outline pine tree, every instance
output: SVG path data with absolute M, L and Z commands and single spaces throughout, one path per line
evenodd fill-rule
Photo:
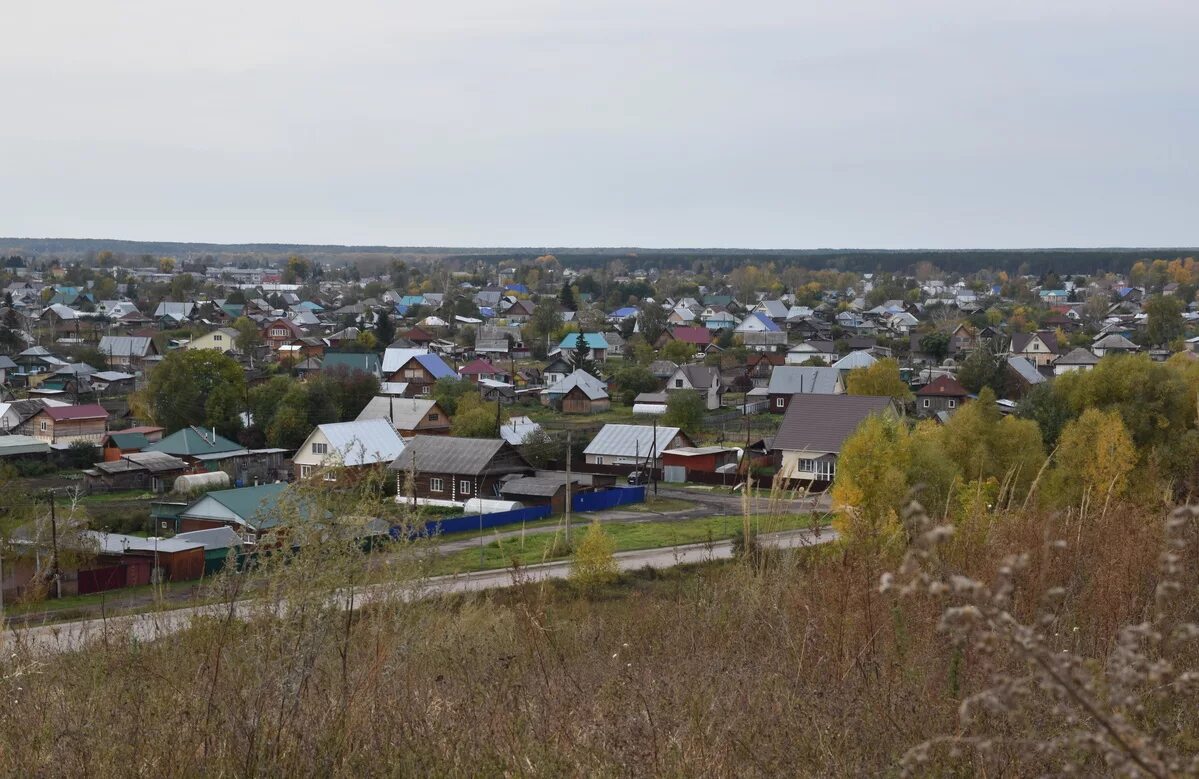
M 385 309 L 379 313 L 376 320 L 375 327 L 375 335 L 378 343 L 388 347 L 395 339 L 395 329 L 388 311 Z
M 572 288 L 568 282 L 564 282 L 559 297 L 559 301 L 562 307 L 569 311 L 577 311 L 577 305 Z

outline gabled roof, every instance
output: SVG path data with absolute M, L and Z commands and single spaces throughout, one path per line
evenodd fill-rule
M 840 371 L 836 368 L 828 366 L 792 366 L 782 365 L 773 368 L 767 389 L 769 394 L 796 394 L 800 393 L 817 394 L 836 394 L 840 378 Z
M 146 451 L 156 451 L 177 456 L 188 456 L 207 455 L 242 450 L 240 445 L 208 430 L 192 426 L 181 429 L 146 447 Z
M 461 367 L 457 372 L 461 375 L 471 375 L 490 374 L 496 372 L 496 368 L 487 360 L 482 358 L 477 358 Z
M 601 400 L 609 397 L 605 383 L 583 370 L 577 369 L 572 373 L 548 388 L 542 392 L 549 395 L 564 395 L 577 387 L 591 400 Z
M 1010 368 L 1022 379 L 1030 385 L 1035 385 L 1046 381 L 1046 377 L 1039 372 L 1034 365 L 1025 358 L 1017 355 L 1008 356 L 1007 362 Z
M 1140 348 L 1133 342 L 1121 334 L 1116 333 L 1112 333 L 1098 339 L 1092 344 L 1092 348 L 1098 348 L 1106 350 L 1122 350 L 1135 351 Z
M 151 444 L 143 433 L 117 432 L 111 432 L 106 437 L 107 443 L 114 447 L 121 449 L 143 449 Z
M 705 327 L 686 327 L 680 326 L 673 328 L 670 332 L 673 339 L 698 346 L 706 346 L 712 342 L 711 331 Z
M 970 394 L 954 377 L 947 375 L 941 375 L 918 390 L 915 394 L 921 397 L 936 397 L 965 398 Z
M 108 411 L 98 404 L 87 404 L 85 405 L 46 407 L 41 411 L 55 421 L 79 420 L 84 419 L 107 419 Z
M 326 351 L 323 356 L 322 367 L 326 371 L 332 368 L 344 367 L 352 371 L 356 370 L 365 372 L 374 375 L 378 375 L 380 366 L 379 355 L 372 352 L 359 353 L 355 352 L 344 352 Z
M 1053 331 L 1038 331 L 1034 333 L 1013 333 L 1011 343 L 1011 352 L 1016 353 L 1025 352 L 1029 344 L 1035 336 L 1039 338 L 1053 354 L 1058 352 L 1058 345 L 1056 335 Z
M 412 439 L 398 458 L 389 466 L 391 470 L 404 471 L 411 469 L 421 472 L 475 476 L 525 472 L 532 469 L 512 446 L 501 439 L 462 438 L 441 436 L 418 436 Z M 509 455 L 500 462 L 492 463 L 498 456 L 505 452 Z
M 734 329 L 740 332 L 749 331 L 772 332 L 782 332 L 777 324 L 765 314 L 758 312 L 752 312 Z
M 350 422 L 321 424 L 316 427 L 329 442 L 329 455 L 339 457 L 342 465 L 349 467 L 391 462 L 403 452 L 404 444 L 387 419 L 371 418 L 361 418 Z
M 849 370 L 868 367 L 878 361 L 870 352 L 863 350 L 858 351 L 853 351 L 833 364 L 832 367 L 838 370 Z
M 707 390 L 715 383 L 718 387 L 720 383 L 720 374 L 719 369 L 713 366 L 689 364 L 680 366 L 677 371 L 682 372 L 691 386 L 698 390 Z
M 419 424 L 437 405 L 436 400 L 430 399 L 396 397 L 391 395 L 380 395 L 371 399 L 358 416 L 357 420 L 378 419 L 389 420 L 396 430 L 415 430 Z
M 773 443 L 773 449 L 779 450 L 839 453 L 844 440 L 871 414 L 881 414 L 894 407 L 894 401 L 888 397 L 847 395 L 797 394 L 792 397 Z
M 111 357 L 144 357 L 154 348 L 153 341 L 150 337 L 126 336 L 106 336 L 101 337 L 98 347 L 99 351 Z
M 1064 355 L 1057 358 L 1054 363 L 1056 365 L 1094 365 L 1099 362 L 1099 358 L 1090 351 L 1086 349 L 1079 347 Z
M 588 349 L 596 349 L 607 350 L 608 344 L 602 333 L 584 333 L 583 336 L 585 344 Z M 563 351 L 572 350 L 576 347 L 578 339 L 578 333 L 573 332 L 567 334 L 558 345 Z
M 655 451 L 659 454 L 670 447 L 672 442 L 680 433 L 680 429 L 676 427 L 658 426 L 656 440 L 654 434 L 655 428 L 648 425 L 606 424 L 586 447 L 585 453 L 602 456 L 645 457 Z
M 272 527 L 278 523 L 278 518 L 275 514 L 275 510 L 287 486 L 281 483 L 270 484 L 209 492 L 197 500 L 181 512 L 182 517 L 228 518 L 257 530 Z

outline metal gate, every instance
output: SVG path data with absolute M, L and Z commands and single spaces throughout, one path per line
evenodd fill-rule
M 677 465 L 665 465 L 663 471 L 663 480 L 668 483 L 684 483 L 686 480 L 686 467 Z

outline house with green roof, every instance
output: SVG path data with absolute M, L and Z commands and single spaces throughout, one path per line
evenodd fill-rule
M 289 451 L 277 448 L 257 449 L 247 449 L 235 442 L 221 436 L 211 429 L 192 426 L 177 431 L 152 444 L 144 450 L 161 452 L 180 458 L 189 464 L 189 473 L 223 471 L 229 475 L 231 481 L 239 486 L 272 482 L 289 477 L 284 465 L 284 457 Z
M 254 536 L 279 524 L 284 508 L 281 502 L 288 485 L 281 483 L 275 483 L 256 486 L 214 491 L 207 493 L 190 504 L 177 515 L 177 532 L 186 532 L 223 527 L 231 527 L 244 536 Z
M 369 352 L 348 352 L 326 351 L 323 356 L 322 371 L 327 371 L 334 368 L 343 367 L 350 371 L 361 371 L 379 377 L 381 365 L 378 353 Z
M 589 351 L 589 359 L 598 362 L 605 362 L 609 349 L 609 345 L 604 335 L 598 332 L 582 333 L 585 346 Z M 580 333 L 576 332 L 566 334 L 558 346 L 562 354 L 569 355 L 576 349 Z
M 182 458 L 194 458 L 200 455 L 208 455 L 241 450 L 243 446 L 219 435 L 213 430 L 191 426 L 174 432 L 148 447 L 146 451 L 156 451 Z

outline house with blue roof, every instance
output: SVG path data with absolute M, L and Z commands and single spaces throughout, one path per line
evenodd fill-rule
M 618 323 L 627 319 L 636 317 L 639 312 L 636 307 L 626 306 L 613 311 L 607 318 L 610 323 Z
M 734 332 L 748 349 L 759 351 L 772 351 L 778 347 L 787 345 L 787 334 L 766 314 L 759 312 L 753 312 L 734 328 Z
M 433 385 L 441 378 L 458 378 L 456 371 L 446 363 L 440 355 L 421 349 L 388 349 L 385 353 L 383 372 L 385 381 L 407 384 L 401 397 L 426 397 L 431 394 Z
M 605 361 L 609 350 L 609 344 L 602 333 L 582 333 L 584 343 L 589 352 L 589 358 L 594 361 L 599 362 Z M 564 355 L 569 356 L 576 350 L 580 333 L 567 333 L 559 344 L 559 348 Z

